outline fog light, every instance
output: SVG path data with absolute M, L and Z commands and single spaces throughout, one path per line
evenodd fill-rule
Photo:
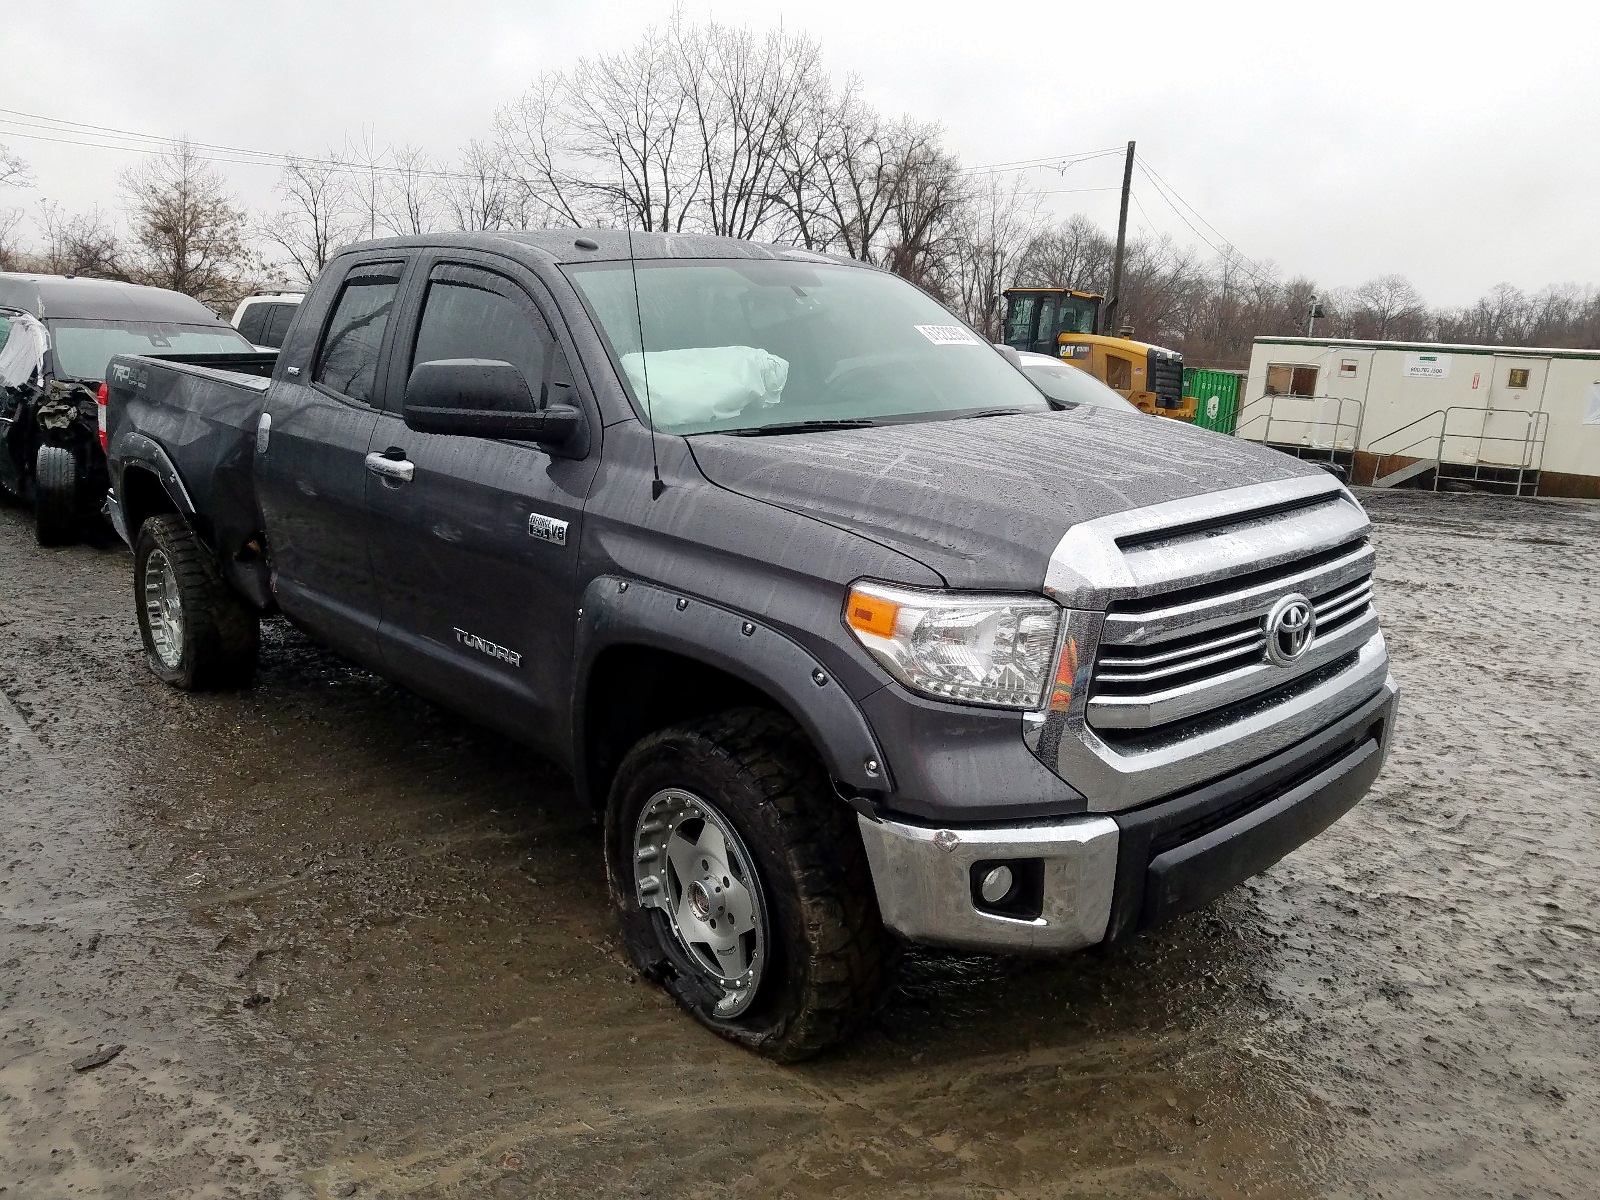
M 1014 883 L 1013 873 L 1009 866 L 1000 865 L 987 872 L 981 880 L 979 890 L 982 899 L 988 904 L 997 905 L 1004 901 L 1011 891 Z

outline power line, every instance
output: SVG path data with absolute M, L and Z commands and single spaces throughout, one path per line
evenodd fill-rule
M 1081 193 L 1092 193 L 1115 192 L 1121 189 L 1116 186 L 1107 186 L 1105 187 L 1088 187 L 1022 191 L 1016 194 L 1030 196 L 1036 196 Z
M 186 141 L 201 160 L 248 165 L 281 167 L 294 163 L 342 170 L 447 179 L 477 179 L 476 174 L 429 168 L 412 169 L 381 163 L 366 163 L 327 157 L 267 151 L 169 137 L 78 122 L 0 108 L 0 124 L 22 128 L 0 130 L 6 136 L 55 143 L 151 155 L 168 153 L 174 141 Z M 26 129 L 43 129 L 46 133 L 28 133 Z M 79 137 L 59 136 L 79 132 Z
M 1061 169 L 1110 155 L 1123 153 L 1122 147 L 1114 147 L 1108 149 L 1071 155 L 1061 155 L 978 165 L 960 168 L 957 174 L 1002 173 L 1035 169 Z
M 1161 179 L 1141 156 L 1137 156 L 1137 163 L 1157 193 L 1200 241 L 1220 257 L 1227 258 L 1232 257 L 1245 273 L 1258 283 L 1271 284 L 1275 282 L 1261 265 L 1239 251 L 1237 247 Z M 1186 216 L 1180 204 L 1187 208 L 1220 239 L 1225 250 L 1214 243 Z
M 1229 258 L 1231 253 L 1233 260 L 1245 274 L 1257 282 L 1270 285 L 1276 282 L 1265 274 L 1261 268 L 1224 238 L 1223 243 L 1226 251 L 1211 241 L 1185 214 L 1164 189 L 1162 185 L 1140 159 L 1138 164 L 1158 194 L 1199 240 L 1220 257 Z

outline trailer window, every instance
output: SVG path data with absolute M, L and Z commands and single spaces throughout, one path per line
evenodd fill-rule
M 1318 367 L 1289 364 L 1269 364 L 1267 371 L 1265 394 L 1270 396 L 1283 395 L 1298 397 L 1312 397 L 1316 395 Z
M 1530 368 L 1511 368 L 1509 372 L 1508 387 L 1514 389 L 1525 389 L 1529 386 Z

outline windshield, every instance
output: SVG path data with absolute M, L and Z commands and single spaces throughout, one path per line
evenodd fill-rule
M 1022 367 L 1028 378 L 1048 397 L 1059 402 L 1074 404 L 1082 404 L 1125 411 L 1139 411 L 1136 406 L 1086 372 L 1068 364 L 1042 356 L 1022 355 Z
M 642 262 L 637 265 L 638 307 L 629 263 L 595 263 L 569 268 L 570 275 L 601 327 L 642 414 L 661 430 L 680 434 L 765 429 L 805 422 L 887 423 L 952 417 L 989 410 L 1048 411 L 1050 404 L 991 347 L 918 289 L 891 274 L 834 264 L 734 260 L 707 262 Z M 645 353 L 640 353 L 641 314 Z
M 56 357 L 56 374 L 61 378 L 102 381 L 110 358 L 119 354 L 165 354 L 202 355 L 253 352 L 254 347 L 230 326 L 190 325 L 150 322 L 119 322 L 55 319 L 48 322 Z

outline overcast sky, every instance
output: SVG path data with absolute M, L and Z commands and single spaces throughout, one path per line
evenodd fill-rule
M 1205 3 L 952 5 L 932 0 L 813 0 L 802 6 L 751 0 L 743 5 L 684 3 L 686 14 L 802 30 L 817 39 L 833 72 L 856 72 L 880 109 L 941 121 L 952 147 L 970 166 L 1099 149 L 1130 140 L 1175 191 L 1245 255 L 1336 287 L 1392 271 L 1408 275 L 1432 304 L 1467 304 L 1501 280 L 1532 290 L 1553 282 L 1600 283 L 1596 232 L 1600 195 L 1600 4 L 1354 3 L 1335 5 Z M 378 143 L 412 142 L 449 157 L 540 71 L 628 41 L 643 24 L 669 16 L 672 0 L 575 0 L 336 3 L 125 2 L 92 4 L 51 2 L 8 5 L 0 51 L 0 109 L 262 150 L 317 154 L 366 128 Z M 0 142 L 32 163 L 38 184 L 30 193 L 0 192 L 0 205 L 31 204 L 43 195 L 75 208 L 116 205 L 117 174 L 138 155 L 27 139 L 13 112 L 0 115 Z M 1112 227 L 1117 199 L 1114 189 L 1121 164 L 1110 157 L 1057 173 L 1024 175 L 1056 212 L 1082 211 Z M 1136 177 L 1132 226 L 1198 241 L 1149 184 Z M 264 166 L 224 165 L 236 194 L 252 207 L 270 206 L 275 172 Z

